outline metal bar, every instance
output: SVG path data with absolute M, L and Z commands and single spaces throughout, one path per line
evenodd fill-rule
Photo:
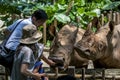
M 73 76 L 75 76 L 75 66 L 68 66 L 67 74 Z
M 85 68 L 82 68 L 82 80 L 85 80 Z
M 102 72 L 102 80 L 105 80 L 105 69 L 103 69 Z

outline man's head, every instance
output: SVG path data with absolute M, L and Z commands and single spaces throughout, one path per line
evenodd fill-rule
M 20 41 L 20 43 L 25 44 L 34 44 L 38 42 L 42 37 L 42 33 L 41 32 L 37 30 L 35 25 L 27 25 L 25 26 L 24 26 L 22 31 L 23 33 L 22 37 Z
M 35 11 L 34 12 L 32 15 L 32 21 L 34 25 L 38 27 L 44 24 L 45 22 L 48 18 L 47 14 L 44 10 L 40 9 L 39 9 Z
M 25 26 L 24 26 L 22 31 L 23 33 L 22 37 L 20 41 L 21 45 L 26 45 L 30 47 L 33 51 L 34 52 L 36 52 L 37 46 L 36 48 L 36 44 L 42 37 L 42 32 L 38 31 L 35 25 L 27 25 Z

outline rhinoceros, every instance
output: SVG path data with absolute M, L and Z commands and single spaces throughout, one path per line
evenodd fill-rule
M 59 68 L 61 70 L 65 70 L 69 67 L 67 66 L 83 67 L 87 67 L 88 63 L 88 59 L 83 58 L 80 56 L 78 54 L 74 49 L 74 47 L 73 47 L 75 43 L 79 41 L 82 37 L 83 33 L 84 35 L 85 30 L 80 28 L 75 27 L 75 26 L 70 25 L 66 25 L 62 27 L 59 32 L 58 32 L 54 38 L 52 45 L 50 49 L 50 54 L 48 58 L 54 61 Z
M 120 68 L 120 25 L 114 25 L 114 23 L 115 22 L 111 21 L 109 22 L 105 25 L 104 26 L 99 28 L 96 32 L 92 32 L 91 29 L 92 28 L 88 28 L 84 34 L 81 40 L 74 44 L 74 48 L 79 54 L 80 55 L 85 58 L 88 59 L 90 59 L 94 61 L 96 60 L 100 62 L 99 63 L 102 67 L 107 68 Z

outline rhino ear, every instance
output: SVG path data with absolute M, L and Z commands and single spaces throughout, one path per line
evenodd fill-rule
M 92 21 L 92 26 L 97 28 L 98 29 L 99 29 L 101 25 L 100 22 L 99 18 L 98 17 L 94 17 Z
M 86 28 L 87 31 L 91 31 L 92 23 L 91 21 L 87 26 L 87 30 Z
M 61 44 L 59 40 L 59 36 L 56 30 L 55 37 L 55 44 L 59 47 L 61 47 Z
M 59 39 L 58 34 L 58 32 L 55 32 L 54 37 L 52 43 L 51 48 L 57 44 L 58 42 L 58 37 Z
M 88 25 L 86 30 L 83 36 L 84 37 L 88 36 L 93 33 L 91 29 L 92 25 L 91 21 Z
M 87 30 L 91 31 L 92 29 L 91 28 L 93 27 L 97 29 L 98 31 L 100 27 L 101 26 L 100 21 L 98 17 L 94 17 L 90 22 L 87 27 Z
M 94 27 L 95 27 L 98 31 L 101 25 L 98 17 L 94 17 L 91 21 L 87 26 L 87 27 L 86 31 L 84 35 L 86 36 L 92 34 L 93 34 L 93 33 L 91 28 Z
M 115 25 L 114 21 L 110 21 L 109 24 L 110 32 L 113 32 Z
M 79 30 L 78 27 L 77 28 L 72 34 L 70 38 L 73 43 L 75 43 L 78 31 Z
M 51 24 L 49 27 L 49 31 L 50 35 L 53 35 L 51 36 L 55 37 L 58 31 L 57 30 L 55 26 L 53 25 L 55 24 Z
M 59 46 L 58 43 L 58 34 L 57 32 L 55 37 L 54 35 L 54 38 L 50 47 L 50 51 L 53 51 L 53 47 L 57 45 L 58 46 Z

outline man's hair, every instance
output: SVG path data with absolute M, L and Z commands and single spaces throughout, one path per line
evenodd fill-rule
M 75 80 L 77 79 L 73 76 L 69 75 L 63 75 L 65 76 L 60 76 L 56 79 L 59 80 Z
M 32 15 L 32 17 L 34 17 L 38 20 L 42 19 L 43 20 L 47 20 L 48 18 L 47 14 L 44 10 L 40 9 L 39 9 L 35 11 L 34 12 Z

